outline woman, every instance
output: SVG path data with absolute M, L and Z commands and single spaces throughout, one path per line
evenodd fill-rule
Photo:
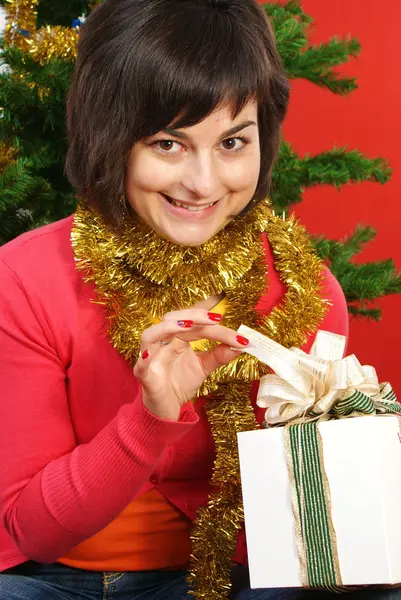
M 192 527 L 199 508 L 207 504 L 216 449 L 220 456 L 223 481 L 229 480 L 224 452 L 217 438 L 264 419 L 260 408 L 248 409 L 249 382 L 257 377 L 259 366 L 245 353 L 249 341 L 235 333 L 243 321 L 285 343 L 309 346 L 318 327 L 347 335 L 346 305 L 338 284 L 313 255 L 303 231 L 274 219 L 264 199 L 268 193 L 272 166 L 278 150 L 280 126 L 287 107 L 288 86 L 264 12 L 253 0 L 107 0 L 90 15 L 80 37 L 78 58 L 68 101 L 69 152 L 66 171 L 81 200 L 77 215 L 26 234 L 0 250 L 0 353 L 1 393 L 0 540 L 0 599 L 187 599 Z M 303 597 L 307 592 L 280 590 L 248 590 L 244 534 L 240 533 L 235 553 L 239 483 L 234 464 L 234 500 L 212 521 L 215 533 L 201 553 L 205 526 L 199 516 L 193 549 L 192 584 L 198 594 L 220 590 L 222 598 L 228 595 L 214 577 L 222 552 L 232 557 L 232 597 L 243 600 Z M 224 549 L 220 517 L 236 522 Z M 285 278 L 282 257 L 294 278 Z M 195 396 L 201 386 L 209 398 Z M 215 436 L 214 446 L 205 409 Z

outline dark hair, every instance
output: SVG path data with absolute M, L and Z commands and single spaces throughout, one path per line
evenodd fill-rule
M 261 151 L 261 168 L 257 188 L 251 205 L 267 195 L 270 187 L 272 167 L 278 152 L 281 125 L 288 104 L 289 86 L 276 47 L 273 32 L 262 7 L 254 0 L 104 0 L 90 15 L 82 28 L 78 45 L 78 55 L 67 104 L 69 143 L 66 165 L 67 176 L 79 194 L 98 210 L 109 224 L 120 225 L 123 214 L 120 198 L 124 192 L 124 177 L 128 156 L 135 142 L 173 125 L 177 128 L 190 126 L 200 122 L 219 106 L 227 104 L 233 107 L 233 116 L 237 115 L 249 100 L 257 100 Z

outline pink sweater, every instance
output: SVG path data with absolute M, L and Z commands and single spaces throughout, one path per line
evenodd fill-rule
M 84 283 L 82 275 L 75 268 L 70 239 L 72 221 L 72 217 L 23 235 L 0 249 L 0 518 L 0 571 L 29 559 L 41 562 L 54 562 L 73 547 L 102 529 L 118 515 L 135 497 L 154 486 L 191 519 L 195 518 L 198 507 L 207 501 L 214 456 L 213 444 L 204 412 L 202 399 L 184 406 L 178 423 L 161 420 L 146 410 L 141 400 L 141 389 L 129 365 L 110 344 L 106 335 L 105 308 L 89 301 L 94 297 L 94 285 Z M 324 296 L 334 302 L 321 328 L 348 335 L 348 317 L 343 292 L 334 278 L 328 271 Z M 270 285 L 268 293 L 259 303 L 267 313 L 282 299 L 285 289 L 274 269 L 270 247 L 266 246 Z M 239 563 L 246 561 L 245 539 L 241 533 L 236 559 Z M 258 419 L 263 421 L 263 410 L 255 408 Z

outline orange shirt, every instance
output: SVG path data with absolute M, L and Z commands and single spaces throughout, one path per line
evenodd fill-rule
M 77 546 L 58 561 L 71 567 L 88 570 L 101 571 L 129 571 L 171 569 L 185 569 L 188 562 L 191 550 L 190 532 L 191 522 L 181 511 L 168 502 L 157 489 L 153 488 L 128 505 L 124 511 L 102 531 Z

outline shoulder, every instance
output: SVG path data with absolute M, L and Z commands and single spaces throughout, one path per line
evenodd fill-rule
M 0 248 L 0 311 L 7 320 L 24 330 L 28 327 L 30 319 L 39 323 L 42 330 L 48 332 L 48 340 L 53 339 L 53 332 L 67 325 L 79 309 L 81 299 L 91 294 L 91 288 L 85 285 L 83 276 L 77 271 L 70 239 L 73 220 L 73 216 L 46 226 L 27 232 Z
M 40 353 L 55 353 L 67 365 L 71 359 L 74 338 L 82 332 L 89 332 L 93 326 L 98 331 L 104 324 L 102 307 L 90 303 L 93 292 L 92 286 L 85 283 L 85 279 L 76 268 L 71 242 L 71 231 L 73 223 L 73 216 L 26 233 L 0 248 L 0 334 L 2 338 L 0 345 L 13 338 L 18 339 L 23 345 L 38 349 Z
M 73 222 L 73 215 L 66 218 L 24 233 L 1 247 L 0 248 L 0 259 L 6 261 L 13 261 L 21 257 L 27 258 L 27 254 L 33 253 L 36 255 L 40 254 L 51 246 L 60 248 L 60 246 L 69 244 Z
M 9 270 L 22 279 L 40 279 L 42 275 L 48 277 L 51 273 L 56 274 L 74 265 L 74 260 L 70 240 L 73 221 L 73 216 L 25 233 L 0 248 L 0 256 L 1 274 Z

